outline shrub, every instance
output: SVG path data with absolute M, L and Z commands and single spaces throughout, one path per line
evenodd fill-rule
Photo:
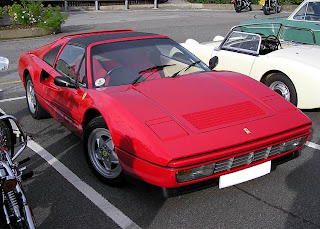
M 4 9 L 1 7 L 0 8 L 0 21 L 6 13 Z
M 14 3 L 12 6 L 8 6 L 4 7 L 5 10 L 8 14 L 13 25 L 36 26 L 43 28 L 48 28 L 59 29 L 62 24 L 64 23 L 68 16 L 66 14 L 62 14 L 60 6 L 53 9 L 50 4 L 45 8 L 41 1 L 29 0 L 21 0 L 21 4 Z
M 293 4 L 290 0 L 279 0 L 280 5 L 286 5 Z
M 53 9 L 50 4 L 48 7 L 44 9 L 44 14 L 43 19 L 42 21 L 38 23 L 39 27 L 46 28 L 56 28 L 56 29 L 60 28 L 61 24 L 63 24 L 67 18 L 68 16 L 65 14 L 61 14 L 61 8 L 58 6 L 57 6 Z

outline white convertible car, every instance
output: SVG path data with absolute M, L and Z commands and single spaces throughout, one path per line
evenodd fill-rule
M 310 29 L 305 29 L 285 26 L 276 23 L 274 24 L 256 24 L 236 26 L 232 28 L 225 38 L 218 36 L 214 38 L 212 42 L 203 43 L 201 44 L 191 38 L 181 45 L 192 52 L 203 61 L 216 70 L 225 70 L 238 72 L 249 76 L 265 84 L 299 108 L 304 109 L 320 108 L 320 47 L 315 45 L 310 45 L 310 43 L 315 43 L 314 33 Z M 283 39 L 284 35 L 295 33 L 307 40 L 309 44 L 304 44 Z M 258 33 L 247 32 L 249 27 L 255 26 L 256 30 L 261 31 L 269 36 Z

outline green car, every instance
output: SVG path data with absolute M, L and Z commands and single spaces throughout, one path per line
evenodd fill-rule
M 245 32 L 263 33 L 264 35 L 277 34 L 275 30 L 280 27 L 275 25 L 279 24 L 283 24 L 284 28 L 289 27 L 295 27 L 295 29 L 290 28 L 290 30 L 282 32 L 282 38 L 285 40 L 289 40 L 300 43 L 309 44 L 315 44 L 320 45 L 320 0 L 306 0 L 299 5 L 293 12 L 289 17 L 282 17 L 261 19 L 261 20 L 246 21 L 239 23 L 246 26 Z

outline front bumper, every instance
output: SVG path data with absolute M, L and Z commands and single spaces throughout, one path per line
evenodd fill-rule
M 116 147 L 116 151 L 123 169 L 125 173 L 139 179 L 151 184 L 165 188 L 176 188 L 218 178 L 222 175 L 237 171 L 272 160 L 275 161 L 301 149 L 309 137 L 310 133 L 310 129 L 305 127 L 303 132 L 298 134 L 288 137 L 286 132 L 286 137 L 284 140 L 283 136 L 274 136 L 267 139 L 263 139 L 259 141 L 246 144 L 245 151 L 243 146 L 236 146 L 231 149 L 227 149 L 223 150 L 224 154 L 223 157 L 220 149 L 219 152 L 210 152 L 205 155 L 201 155 L 190 158 L 186 158 L 181 161 L 177 160 L 168 164 L 168 166 L 160 166 L 137 157 Z M 214 164 L 217 169 L 213 168 L 214 170 L 211 175 L 199 176 L 192 180 L 184 179 L 186 180 L 177 179 L 177 174 L 179 174 L 183 171 L 191 171 L 196 168 L 205 167 Z M 285 151 L 281 151 L 280 148 L 288 142 L 294 142 L 295 139 L 299 139 L 302 138 L 301 143 L 294 148 L 289 148 Z M 270 143 L 270 139 L 273 139 L 272 143 Z M 264 143 L 269 142 L 268 145 Z
M 219 177 L 216 177 L 211 179 L 195 183 L 188 185 L 182 186 L 175 188 L 162 188 L 162 195 L 166 198 L 167 198 L 184 194 L 201 190 L 219 185 Z M 280 157 L 273 160 L 271 160 L 271 171 L 275 170 L 277 166 L 294 159 L 300 156 L 300 150 L 298 150 L 285 155 Z

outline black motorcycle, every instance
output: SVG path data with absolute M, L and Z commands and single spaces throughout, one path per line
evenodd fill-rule
M 262 7 L 263 11 L 265 15 L 268 15 L 272 12 L 270 11 L 274 11 L 276 13 L 280 13 L 282 9 L 282 7 L 279 3 L 279 0 L 266 0 L 263 6 Z
M 32 173 L 23 173 L 25 167 L 20 166 L 30 158 L 28 158 L 16 163 L 15 161 L 25 148 L 27 143 L 26 136 L 23 132 L 20 125 L 15 117 L 8 115 L 2 115 L 0 118 L 0 191 L 0 202 L 1 206 L 0 213 L 1 216 L 0 221 L 0 228 L 8 228 L 31 229 L 35 228 L 32 214 L 29 206 L 28 206 L 21 182 L 25 179 L 31 177 Z M 17 139 L 12 127 L 12 121 L 18 129 L 19 137 Z M 12 143 L 20 144 L 20 147 L 15 154 L 14 149 Z
M 251 2 L 248 0 L 232 0 L 231 2 L 234 6 L 235 11 L 238 13 L 239 13 L 243 10 L 247 10 L 252 11 Z
M 23 180 L 31 177 L 33 173 L 32 172 L 26 173 L 24 171 L 27 167 L 21 167 L 22 164 L 29 160 L 29 157 L 17 163 L 16 160 L 26 147 L 27 143 L 27 137 L 17 119 L 13 116 L 0 113 L 0 229 L 10 229 L 14 228 L 21 229 L 34 229 L 35 227 L 33 216 L 30 208 L 28 204 L 23 190 L 22 183 Z M 0 57 L 0 71 L 6 70 L 9 63 L 7 59 Z

